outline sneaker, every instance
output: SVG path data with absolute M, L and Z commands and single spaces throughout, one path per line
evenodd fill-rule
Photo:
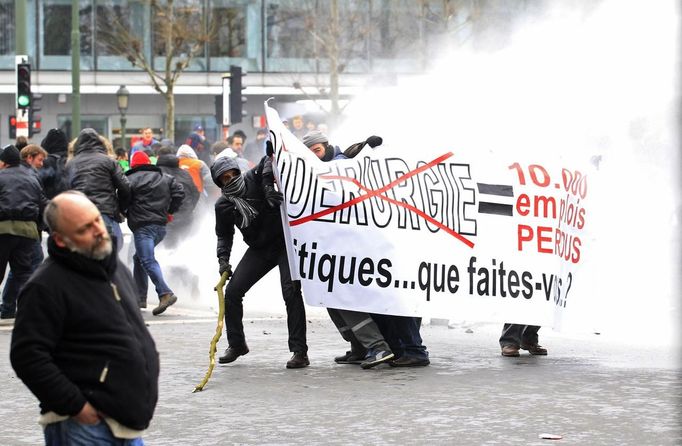
M 334 361 L 339 364 L 361 364 L 364 360 L 367 354 L 362 354 L 355 352 L 351 351 L 347 351 L 345 355 L 334 357 Z
M 414 367 L 427 366 L 430 364 L 430 360 L 427 358 L 422 358 L 403 356 L 393 361 L 389 362 L 390 367 Z
M 543 347 L 538 344 L 521 344 L 520 348 L 524 350 L 526 350 L 532 355 L 547 355 L 548 352 L 546 348 Z
M 514 345 L 503 345 L 501 349 L 501 355 L 507 357 L 518 357 L 520 356 L 519 351 L 519 347 Z
M 224 355 L 220 357 L 218 361 L 220 364 L 224 364 L 233 362 L 240 356 L 246 355 L 250 351 L 245 343 L 242 347 L 228 347 L 225 351 Z
M 156 316 L 162 313 L 170 306 L 177 302 L 177 297 L 172 293 L 168 293 L 161 296 L 159 300 L 159 305 L 152 310 L 152 315 Z
M 306 352 L 294 352 L 292 357 L 286 364 L 286 368 L 290 369 L 297 368 L 303 368 L 309 366 L 310 363 Z
M 369 369 L 394 358 L 396 356 L 390 351 L 379 350 L 381 351 L 370 351 L 365 359 L 361 364 L 361 369 Z

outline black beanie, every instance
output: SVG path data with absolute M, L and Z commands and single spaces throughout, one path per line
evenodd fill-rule
M 68 142 L 67 138 L 65 134 L 62 130 L 55 128 L 49 130 L 46 136 L 41 143 L 41 147 L 45 150 L 50 154 L 56 154 L 66 152 L 68 147 Z
M 7 145 L 4 149 L 0 155 L 0 161 L 2 161 L 6 164 L 10 166 L 16 166 L 20 164 L 20 153 L 14 145 Z

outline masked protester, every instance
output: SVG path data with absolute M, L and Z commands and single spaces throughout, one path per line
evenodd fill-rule
M 256 167 L 242 174 L 235 159 L 224 157 L 215 161 L 211 168 L 212 179 L 222 192 L 215 205 L 216 220 L 217 252 L 220 274 L 227 272 L 231 277 L 225 289 L 225 318 L 228 346 L 223 356 L 219 358 L 219 363 L 230 363 L 249 352 L 243 329 L 243 298 L 253 285 L 275 267 L 279 268 L 282 294 L 286 307 L 289 336 L 288 345 L 293 355 L 286 365 L 287 368 L 301 368 L 310 365 L 307 354 L 305 310 L 299 282 L 291 279 L 281 222 L 280 207 L 283 197 L 281 193 L 275 190 L 271 159 L 265 156 Z M 232 274 L 230 258 L 235 228 L 239 228 L 248 248 Z

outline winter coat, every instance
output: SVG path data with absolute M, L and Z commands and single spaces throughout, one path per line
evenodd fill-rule
M 268 183 L 273 184 L 272 172 L 268 157 L 264 157 L 256 167 L 243 174 L 246 187 L 245 199 L 258 213 L 254 220 L 245 228 L 240 228 L 245 243 L 249 246 L 255 248 L 264 248 L 270 246 L 274 250 L 284 249 L 284 238 L 280 213 L 280 208 L 270 208 L 265 201 L 263 186 Z M 222 194 L 215 204 L 217 247 L 217 257 L 228 263 L 233 242 L 235 225 L 239 227 L 242 222 L 242 216 L 233 204 Z M 227 158 L 222 158 L 215 161 L 211 169 L 212 179 L 220 187 L 218 178 L 235 164 L 234 160 Z
M 129 428 L 139 430 L 147 428 L 153 415 L 158 396 L 159 360 L 155 345 L 138 308 L 136 287 L 129 271 L 118 259 L 115 251 L 104 261 L 96 261 L 57 246 L 51 238 L 47 241 L 49 257 L 30 278 L 19 295 L 17 315 L 12 335 L 10 357 L 12 365 L 17 375 L 39 400 L 42 414 L 51 411 L 61 415 L 75 416 L 87 401 L 96 409 Z
M 93 129 L 83 129 L 80 134 L 75 144 L 75 157 L 67 163 L 67 172 L 70 188 L 81 191 L 95 204 L 102 214 L 114 218 L 118 217 L 119 213 L 127 207 L 130 196 L 130 187 L 128 181 L 117 161 L 107 156 L 106 149 Z
M 47 200 L 34 169 L 21 165 L 9 167 L 0 170 L 0 221 L 12 220 L 21 221 L 41 222 L 43 211 L 47 203 Z M 28 169 L 32 169 L 34 173 L 29 172 Z
M 50 129 L 41 143 L 41 147 L 48 152 L 48 156 L 44 160 L 43 166 L 38 172 L 40 180 L 43 186 L 46 197 L 50 199 L 69 188 L 66 172 L 66 168 L 68 141 L 64 132 L 58 129 Z
M 164 174 L 159 167 L 148 164 L 143 164 L 130 169 L 125 174 L 130 182 L 131 198 L 127 211 L 128 225 L 132 231 L 146 225 L 165 225 L 168 220 L 168 215 L 176 212 L 182 203 L 185 194 L 182 186 L 171 176 Z
M 156 166 L 160 168 L 162 172 L 175 178 L 176 182 L 182 185 L 185 196 L 179 209 L 174 214 L 174 222 L 185 221 L 189 220 L 199 199 L 200 194 L 194 183 L 192 178 L 188 171 L 179 167 L 179 162 L 178 158 L 172 155 L 162 155 L 158 158 Z

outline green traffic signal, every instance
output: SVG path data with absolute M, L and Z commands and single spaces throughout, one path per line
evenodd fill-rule
M 20 107 L 26 107 L 30 104 L 30 100 L 29 96 L 25 95 L 21 95 L 17 97 L 17 102 Z

